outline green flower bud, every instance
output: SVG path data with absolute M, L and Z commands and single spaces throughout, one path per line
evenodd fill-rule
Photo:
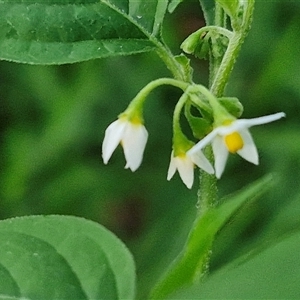
M 228 45 L 229 40 L 228 36 L 231 32 L 217 27 L 207 26 L 209 27 L 204 27 L 190 35 L 182 44 L 181 47 L 183 51 L 189 54 L 192 54 L 201 59 L 207 59 L 209 55 L 210 51 L 215 58 L 219 58 L 223 57 Z
M 184 41 L 181 45 L 181 49 L 186 53 L 189 54 L 193 54 L 197 57 L 206 59 L 208 56 L 210 47 L 209 42 L 210 32 L 206 31 L 205 27 L 193 33 L 188 37 Z
M 222 58 L 224 55 L 227 48 L 229 42 L 228 38 L 215 32 L 211 34 L 212 54 L 215 58 Z

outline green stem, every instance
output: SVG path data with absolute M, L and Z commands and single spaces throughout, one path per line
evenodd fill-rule
M 199 187 L 197 195 L 198 200 L 197 201 L 197 216 L 194 223 L 195 224 L 192 228 L 191 233 L 199 222 L 202 217 L 206 215 L 207 212 L 217 205 L 218 199 L 218 195 L 217 180 L 214 174 L 210 174 L 200 169 L 199 180 Z M 195 274 L 195 280 L 197 279 L 198 282 L 205 278 L 209 272 L 210 261 L 211 257 L 211 249 L 207 249 L 200 262 L 198 266 L 197 271 Z M 214 162 L 214 157 L 211 145 L 207 145 L 203 151 L 208 160 L 213 164 Z
M 234 119 L 228 112 L 220 103 L 216 97 L 205 87 L 201 85 L 197 85 L 196 87 L 201 94 L 204 95 L 209 102 L 211 108 L 213 113 L 214 119 L 214 125 L 217 126 L 225 121 L 231 120 L 233 121 Z
M 158 55 L 163 61 L 172 74 L 175 79 L 184 81 L 188 81 L 188 74 L 185 74 L 183 69 L 181 65 L 177 62 L 174 56 L 169 49 L 165 46 L 161 44 L 157 44 L 158 49 L 156 51 Z
M 218 70 L 220 66 L 222 59 L 220 58 L 216 59 L 213 55 L 211 50 L 209 56 L 209 86 L 211 86 Z M 226 17 L 224 11 L 220 5 L 216 2 L 215 5 L 215 11 L 214 26 L 220 27 L 222 28 L 223 27 L 226 20 Z
M 198 198 L 197 205 L 197 215 L 194 225 L 198 224 L 199 220 L 212 208 L 217 205 L 218 197 L 217 180 L 215 176 L 207 173 L 200 169 L 199 182 Z M 214 58 L 211 51 L 210 56 L 210 67 L 209 82 L 212 94 L 205 88 L 200 86 L 201 93 L 205 95 L 208 99 L 211 104 L 215 105 L 215 99 L 210 99 L 218 95 L 220 91 L 214 87 L 220 73 L 220 69 L 222 66 L 226 66 L 227 62 L 226 60 L 224 64 L 224 56 L 222 60 Z M 209 270 L 209 266 L 211 255 L 211 249 L 207 249 L 205 254 L 202 256 L 203 258 L 199 263 L 197 277 L 199 281 L 208 274 Z M 226 16 L 223 10 L 216 1 L 215 14 L 215 25 L 218 26 L 223 27 L 226 21 Z M 212 149 L 211 145 L 204 148 L 204 153 L 210 162 L 214 164 L 214 158 Z M 229 40 L 231 41 L 233 39 L 233 35 Z
M 229 42 L 228 46 L 221 63 L 214 77 L 214 79 L 212 83 L 211 88 L 212 93 L 218 97 L 222 96 L 232 70 L 237 57 L 241 47 L 242 40 L 243 34 L 239 32 L 235 32 Z
M 254 0 L 250 0 L 245 3 L 246 7 L 244 12 L 243 23 L 240 30 L 234 32 L 232 37 L 229 42 L 228 46 L 221 63 L 216 74 L 215 75 L 211 85 L 211 91 L 215 96 L 220 97 L 223 95 L 225 87 L 229 79 L 232 70 L 241 48 L 241 47 L 250 28 L 254 6 Z
M 215 26 L 223 27 L 226 20 L 226 17 L 223 9 L 217 2 L 215 5 Z
M 219 103 L 217 99 L 205 86 L 201 85 L 197 85 L 197 90 L 203 95 L 204 95 L 209 102 L 212 109 L 218 109 L 220 104 Z
M 199 30 L 197 31 L 200 32 L 206 32 L 212 30 L 210 31 L 214 31 L 222 35 L 227 37 L 229 39 L 231 38 L 233 34 L 232 31 L 229 30 L 225 28 L 217 26 L 211 25 L 212 26 L 207 26 L 203 27 Z
M 209 210 L 213 207 L 215 207 L 218 201 L 218 196 L 217 198 L 218 191 L 216 182 L 216 178 L 214 174 L 209 174 L 206 172 L 202 170 L 200 170 L 200 187 L 198 191 L 198 198 L 197 207 L 198 217 L 195 223 L 197 223 L 197 220 L 202 217 L 205 213 L 205 212 Z M 212 152 L 212 148 L 209 144 L 204 150 L 204 153 L 207 158 L 210 162 L 214 162 L 213 150 Z M 208 266 L 208 262 L 205 262 L 205 265 Z M 209 269 L 205 268 L 207 272 L 207 270 Z
M 131 102 L 125 112 L 120 115 L 124 114 L 133 116 L 137 114 L 141 115 L 142 110 L 143 108 L 144 102 L 151 91 L 156 88 L 162 85 L 171 85 L 180 89 L 184 91 L 190 86 L 189 83 L 187 83 L 183 81 L 171 78 L 160 78 L 149 83 L 141 90 L 139 92 Z
M 210 246 L 213 241 L 209 241 L 207 247 L 203 248 L 203 243 L 200 244 L 195 253 L 193 250 L 198 239 L 191 238 L 202 232 L 203 227 L 201 222 L 207 217 L 211 216 L 210 214 L 213 207 L 217 205 L 217 190 L 216 177 L 200 170 L 200 184 L 198 194 L 198 215 L 191 230 L 188 241 L 183 253 L 178 258 L 165 276 L 154 289 L 150 299 L 163 299 L 175 290 L 187 284 L 191 284 L 202 279 L 209 272 L 209 264 L 211 252 Z M 223 58 L 217 60 L 210 54 L 210 91 L 201 86 L 193 86 L 207 98 L 212 106 L 218 105 L 217 98 L 223 95 L 224 89 L 234 64 L 250 25 L 253 10 L 254 0 L 248 0 L 245 4 L 245 10 L 242 25 L 240 31 L 234 32 L 230 40 L 227 50 Z M 220 6 L 216 3 L 215 25 L 224 27 L 226 15 Z M 180 113 L 185 101 L 184 95 L 176 106 L 174 114 L 174 120 L 179 120 Z M 207 146 L 204 150 L 206 156 L 213 164 L 213 152 L 211 146 Z M 180 77 L 182 81 L 185 78 Z
M 184 93 L 179 100 L 176 105 L 174 110 L 173 117 L 173 131 L 174 135 L 178 132 L 182 132 L 181 129 L 180 122 L 180 118 L 181 112 L 184 106 L 188 99 L 188 94 L 186 93 Z
M 235 50 L 239 45 L 235 34 L 229 38 L 229 44 L 224 56 L 222 59 L 216 59 L 211 52 L 210 55 L 210 70 L 209 77 L 210 93 L 206 88 L 199 86 L 201 93 L 205 95 L 214 111 L 214 107 L 218 109 L 215 97 L 219 97 L 223 94 L 224 88 L 229 76 L 225 76 L 232 70 L 235 58 L 231 59 L 230 55 L 235 54 L 237 55 L 238 51 L 235 53 Z M 208 174 L 202 170 L 200 170 L 199 182 L 198 199 L 197 203 L 198 213 L 194 224 L 197 224 L 202 217 L 207 212 L 212 208 L 217 205 L 218 197 L 217 179 L 216 179 L 215 175 Z M 211 254 L 211 250 L 209 248 L 203 258 L 198 269 L 198 280 L 200 280 L 208 274 Z M 223 10 L 216 1 L 215 14 L 215 25 L 218 26 L 223 27 L 226 22 L 226 16 Z M 211 145 L 204 148 L 204 153 L 210 162 L 214 164 L 214 157 Z
M 181 126 L 180 119 L 182 110 L 184 107 L 189 98 L 188 93 L 188 88 L 187 90 L 181 97 L 177 103 L 174 110 L 173 117 L 173 146 L 174 156 L 176 156 L 186 152 L 192 145 L 190 141 L 187 138 L 182 131 Z
M 184 91 L 190 86 L 190 84 L 183 81 L 171 78 L 161 78 L 154 80 L 149 83 L 141 90 L 140 91 L 133 100 L 134 101 L 141 101 L 138 99 L 145 99 L 152 90 L 160 86 L 165 85 L 170 85 L 178 88 Z
M 213 108 L 219 104 L 216 101 L 215 97 L 220 97 L 222 96 L 232 70 L 242 45 L 250 27 L 254 5 L 254 0 L 250 0 L 245 3 L 246 7 L 244 12 L 243 21 L 240 31 L 234 31 L 232 36 L 229 40 L 229 44 L 223 58 L 222 58 L 221 62 L 210 55 L 210 92 L 200 86 L 199 87 L 201 91 L 208 99 Z M 217 195 L 217 190 L 216 177 L 200 170 L 200 182 L 198 194 L 198 201 L 197 205 L 198 209 L 198 216 L 195 222 L 196 225 L 202 216 L 213 207 L 217 205 L 218 198 Z M 226 16 L 218 4 L 216 2 L 215 19 L 215 24 L 223 27 L 226 21 Z M 210 251 L 208 249 L 207 254 L 199 267 L 200 272 L 202 269 L 202 277 L 205 276 L 208 271 L 210 258 Z M 207 158 L 213 163 L 214 160 L 213 155 L 212 147 L 210 146 L 204 149 Z
M 200 169 L 199 182 L 199 187 L 197 195 L 198 198 L 197 203 L 197 215 L 196 219 L 194 223 L 196 227 L 199 221 L 212 207 L 216 206 L 218 197 L 217 196 L 218 191 L 217 188 L 217 180 L 215 176 L 207 173 Z M 209 273 L 209 267 L 211 252 L 209 248 L 202 257 L 201 261 L 199 262 L 198 269 L 195 275 L 199 281 Z M 214 57 L 210 51 L 209 68 L 209 83 L 210 87 L 213 86 L 223 60 L 214 58 Z M 216 1 L 215 14 L 215 26 L 223 27 L 226 21 L 226 16 L 223 10 Z M 215 97 L 205 87 L 199 86 L 200 91 L 207 99 L 208 97 L 209 102 L 214 104 L 215 100 L 210 98 Z M 212 148 L 210 145 L 204 148 L 204 153 L 210 162 L 214 164 L 214 158 Z M 194 227 L 193 227 L 191 232 L 193 231 Z M 230 40 L 233 38 L 231 36 Z

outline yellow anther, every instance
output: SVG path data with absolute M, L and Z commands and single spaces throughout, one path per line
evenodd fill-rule
M 243 148 L 244 144 L 243 140 L 241 136 L 238 132 L 234 132 L 225 136 L 225 143 L 229 152 L 234 153 L 235 153 L 239 150 Z

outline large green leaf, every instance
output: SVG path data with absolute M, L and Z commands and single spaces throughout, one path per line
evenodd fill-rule
M 135 276 L 134 265 L 131 255 L 123 244 L 111 233 L 100 225 L 80 218 L 63 216 L 31 216 L 5 220 L 0 222 L 0 298 L 11 299 L 134 299 Z
M 188 239 L 185 249 L 183 251 L 175 261 L 166 275 L 158 284 L 155 288 L 152 295 L 152 299 L 164 298 L 175 290 L 181 288 L 186 285 L 191 285 L 193 282 L 198 280 L 203 274 L 203 267 L 206 262 L 207 256 L 212 247 L 213 242 L 217 233 L 241 207 L 250 201 L 253 201 L 262 195 L 271 185 L 272 176 L 266 176 L 235 194 L 230 196 L 219 206 L 215 208 L 212 208 L 205 213 L 196 221 Z
M 172 296 L 172 299 L 300 299 L 300 289 L 299 285 L 300 279 L 300 261 L 299 257 L 300 237 L 300 233 L 298 232 L 260 253 L 245 263 L 239 265 L 235 262 L 224 268 L 210 277 L 203 283 L 184 290 L 177 294 Z
M 153 50 L 159 44 L 160 29 L 168 4 L 168 0 L 52 0 L 26 0 L 21 1 L 9 0 L 0 0 L 0 59 L 33 64 L 63 64 L 116 55 L 126 55 Z

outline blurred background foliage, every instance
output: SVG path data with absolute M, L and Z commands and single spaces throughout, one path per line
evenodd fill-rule
M 187 190 L 177 175 L 168 183 L 166 177 L 171 150 L 172 128 L 172 112 L 180 94 L 175 88 L 163 87 L 151 93 L 145 106 L 145 122 L 150 135 L 142 166 L 134 173 L 124 169 L 125 161 L 120 146 L 107 166 L 103 165 L 101 157 L 101 145 L 106 127 L 121 113 L 139 90 L 151 80 L 170 75 L 154 52 L 128 57 L 119 57 L 61 66 L 33 66 L 4 62 L 0 62 L 0 140 L 1 169 L 0 176 L 0 210 L 1 218 L 33 214 L 70 214 L 94 220 L 104 225 L 117 234 L 128 246 L 133 253 L 137 265 L 138 283 L 138 297 L 142 299 L 183 245 L 196 212 L 197 179 L 192 190 Z M 260 154 L 260 164 L 257 168 L 236 156 L 231 156 L 223 177 L 219 182 L 219 193 L 221 197 L 237 190 L 263 175 L 270 172 L 274 174 L 274 188 L 267 196 L 241 210 L 224 230 L 219 235 L 213 252 L 212 271 L 259 245 L 274 242 L 282 236 L 299 228 L 300 201 L 300 136 L 299 132 L 300 92 L 299 38 L 300 18 L 300 1 L 257 1 L 252 29 L 243 47 L 226 91 L 227 96 L 238 96 L 245 108 L 244 117 L 249 118 L 284 111 L 287 116 L 286 120 L 251 129 Z M 174 52 L 179 54 L 179 46 L 184 38 L 204 24 L 198 0 L 182 2 L 175 13 L 166 17 L 164 36 Z M 197 82 L 206 84 L 208 65 L 206 61 L 192 60 Z

